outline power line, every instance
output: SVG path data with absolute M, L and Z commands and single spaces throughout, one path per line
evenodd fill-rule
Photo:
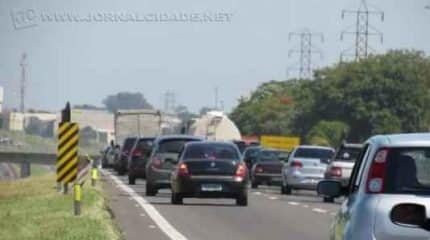
M 300 79 L 311 79 L 313 71 L 313 54 L 319 54 L 322 58 L 322 51 L 316 48 L 313 44 L 313 38 L 317 36 L 322 43 L 324 41 L 324 37 L 322 33 L 317 33 L 311 32 L 307 29 L 300 32 L 289 32 L 289 41 L 291 41 L 293 37 L 298 37 L 300 41 L 300 46 L 289 50 L 288 56 L 291 57 L 295 53 L 299 55 L 299 60 L 298 67 L 292 67 L 287 70 L 287 76 L 289 71 L 293 70 L 298 71 Z
M 342 19 L 345 19 L 346 15 L 351 15 L 355 17 L 356 21 L 354 25 L 345 30 L 341 32 L 341 40 L 343 40 L 346 34 L 355 36 L 355 46 L 345 50 L 340 54 L 341 61 L 343 61 L 346 56 L 353 56 L 356 61 L 367 58 L 370 52 L 375 52 L 369 45 L 369 36 L 375 36 L 380 37 L 381 44 L 383 41 L 383 34 L 369 23 L 369 18 L 371 15 L 380 17 L 381 21 L 384 21 L 384 12 L 377 10 L 369 10 L 366 0 L 361 0 L 360 7 L 356 10 L 342 10 Z M 352 28 L 353 30 L 348 30 Z

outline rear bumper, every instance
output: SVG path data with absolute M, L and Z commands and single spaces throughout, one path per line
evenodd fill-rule
M 323 179 L 328 180 L 332 180 L 339 181 L 341 183 L 342 187 L 347 187 L 349 184 L 349 178 L 345 178 L 331 177 L 327 176 Z
M 148 174 L 146 177 L 147 182 L 159 189 L 166 188 L 170 188 L 171 186 L 170 182 L 171 174 L 171 170 L 159 169 L 155 169 L 150 166 L 149 165 L 150 168 L 147 173 Z
M 322 176 L 316 176 L 296 175 L 291 175 L 293 176 L 288 176 L 286 177 L 286 181 L 284 181 L 284 184 L 288 185 L 289 187 L 297 189 L 316 190 L 319 182 L 325 178 Z
M 284 181 L 282 181 L 282 176 L 279 172 L 279 174 L 258 173 L 256 175 L 255 173 L 252 177 L 253 182 L 262 183 L 279 184 L 280 184 Z
M 239 181 L 234 177 L 228 176 L 212 177 L 214 176 L 192 176 L 190 177 L 183 177 L 179 178 L 172 182 L 172 190 L 177 193 L 184 197 L 211 198 L 236 198 L 239 196 L 245 195 L 247 192 L 247 177 Z M 206 184 L 211 184 L 220 185 L 222 189 L 219 191 L 204 190 L 203 187 Z

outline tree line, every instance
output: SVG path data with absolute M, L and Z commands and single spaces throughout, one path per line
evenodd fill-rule
M 238 104 L 229 115 L 240 129 L 243 135 L 262 135 L 267 134 L 300 136 L 305 143 L 337 146 L 341 141 L 360 142 L 375 134 L 418 132 L 428 131 L 430 126 L 430 59 L 423 52 L 409 50 L 393 50 L 384 54 L 371 56 L 362 61 L 341 63 L 315 71 L 313 80 L 306 80 L 290 79 L 286 81 L 270 81 L 262 84 L 248 97 L 241 97 Z

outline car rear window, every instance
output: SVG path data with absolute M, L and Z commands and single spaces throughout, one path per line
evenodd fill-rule
M 270 150 L 264 150 L 260 152 L 259 161 L 279 161 L 280 159 L 279 160 L 280 151 Z
M 210 160 L 218 159 L 240 160 L 239 154 L 236 148 L 230 145 L 222 144 L 192 144 L 194 145 L 187 146 L 186 150 L 184 154 L 184 159 L 212 159 Z
M 384 182 L 384 193 L 393 193 L 400 194 L 405 193 L 430 195 L 430 147 L 425 148 L 398 148 L 390 149 L 389 151 L 387 163 L 386 178 Z
M 337 153 L 335 158 L 336 160 L 349 161 L 355 162 L 357 159 L 361 151 L 361 148 L 341 147 Z
M 137 148 L 146 152 L 150 152 L 152 149 L 154 139 L 148 138 L 141 138 L 138 143 Z
M 302 158 L 323 159 L 330 159 L 332 158 L 334 154 L 332 150 L 327 149 L 313 148 L 298 148 L 295 153 L 293 157 Z
M 197 141 L 199 140 L 193 139 L 168 139 L 164 140 L 159 143 L 158 152 L 159 153 L 179 153 L 181 152 L 183 147 L 187 142 Z
M 131 150 L 131 147 L 132 149 L 135 143 L 137 138 L 128 138 L 124 141 L 123 150 L 123 151 L 126 150 L 128 151 Z
M 260 150 L 259 148 L 249 148 L 251 149 L 247 149 L 244 154 L 244 158 L 246 159 L 252 157 L 256 157 L 257 155 Z

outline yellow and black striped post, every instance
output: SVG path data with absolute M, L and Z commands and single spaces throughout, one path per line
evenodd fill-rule
M 57 161 L 57 182 L 60 182 L 64 184 L 64 192 L 67 193 L 67 184 L 73 182 L 76 178 L 78 171 L 78 155 L 79 133 L 79 127 L 77 123 L 66 122 L 62 122 L 59 127 L 58 134 L 59 140 L 58 144 Z

